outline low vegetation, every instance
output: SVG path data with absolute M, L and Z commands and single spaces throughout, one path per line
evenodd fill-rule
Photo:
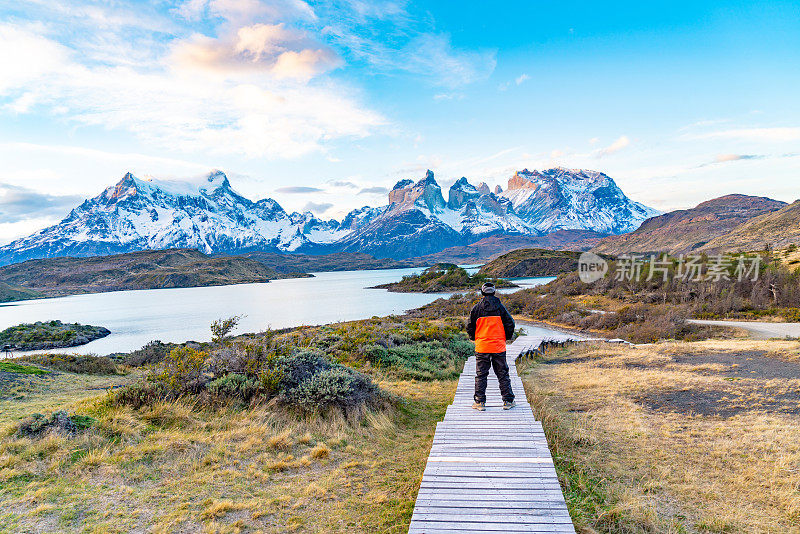
M 735 319 L 800 321 L 800 269 L 783 261 L 793 252 L 789 251 L 762 261 L 757 280 L 744 279 L 740 281 L 730 272 L 730 280 L 684 281 L 675 276 L 676 264 L 669 266 L 666 282 L 661 273 L 649 280 L 649 265 L 644 265 L 639 280 L 620 280 L 615 277 L 616 265 L 611 261 L 608 276 L 590 284 L 582 282 L 576 272 L 562 274 L 550 283 L 503 296 L 503 301 L 511 313 L 531 319 L 591 332 L 609 337 L 621 338 L 637 343 L 648 343 L 666 339 L 694 341 L 716 336 L 729 336 L 733 334 L 718 328 L 690 323 L 687 319 Z M 456 295 L 448 299 L 440 299 L 413 312 L 416 317 L 434 318 L 466 314 L 479 297 L 472 295 Z
M 374 287 L 395 292 L 412 292 L 431 293 L 479 289 L 484 282 L 493 282 L 497 288 L 518 287 L 509 281 L 479 273 L 471 275 L 464 269 L 454 264 L 440 263 L 426 269 L 419 275 L 406 275 L 398 282 L 383 284 Z
M 161 401 L 170 401 L 189 395 L 206 405 L 225 400 L 253 403 L 271 401 L 307 412 L 337 409 L 347 415 L 360 412 L 366 408 L 377 408 L 388 400 L 369 376 L 357 370 L 380 370 L 382 375 L 403 379 L 431 380 L 456 378 L 460 372 L 460 366 L 474 348 L 451 324 L 423 321 L 402 321 L 393 318 L 379 319 L 277 332 L 270 331 L 225 342 L 225 337 L 235 323 L 235 318 L 214 323 L 217 342 L 206 350 L 184 346 L 173 348 L 140 383 L 125 388 L 118 393 L 118 401 L 137 408 Z
M 730 279 L 691 281 L 681 280 L 676 276 L 677 264 L 673 263 L 668 268 L 665 282 L 662 272 L 649 279 L 649 264 L 643 267 L 640 280 L 621 280 L 614 276 L 609 276 L 590 284 L 581 282 L 576 272 L 563 275 L 548 285 L 537 288 L 538 292 L 549 295 L 584 298 L 589 297 L 603 297 L 622 305 L 671 305 L 670 308 L 683 309 L 687 317 L 701 318 L 753 319 L 776 317 L 786 321 L 800 321 L 800 269 L 782 263 L 779 258 L 768 254 L 760 265 L 757 281 L 746 278 L 739 281 L 733 272 L 734 265 L 730 266 L 727 273 Z M 613 273 L 616 269 L 615 263 L 611 262 L 609 272 Z M 707 257 L 701 263 L 707 263 Z
M 664 339 L 699 340 L 715 336 L 731 335 L 720 328 L 688 323 L 689 309 L 685 306 L 646 304 L 635 304 L 620 306 L 613 312 L 599 313 L 591 310 L 591 306 L 575 298 L 545 292 L 552 286 L 548 284 L 502 296 L 502 301 L 510 313 L 521 318 L 589 332 L 611 338 L 621 338 L 636 343 L 649 343 Z M 476 295 L 455 295 L 447 299 L 439 299 L 410 313 L 413 317 L 433 319 L 457 315 L 465 316 L 480 297 Z
M 637 348 L 614 345 L 579 345 L 552 351 L 540 360 L 523 364 L 519 370 L 536 416 L 543 424 L 572 517 L 579 532 L 629 533 L 726 532 L 777 533 L 796 532 L 800 514 L 800 424 L 800 345 L 795 341 L 741 341 L 710 340 L 692 343 L 672 342 Z
M 33 363 L 51 370 L 80 374 L 87 374 L 108 375 L 115 374 L 119 372 L 117 365 L 108 357 L 89 355 L 67 354 L 33 354 L 16 358 L 20 361 Z
M 77 375 L 69 372 L 19 376 L 26 380 L 0 396 L 0 423 L 6 427 L 0 440 L 0 532 L 18 532 L 46 526 L 56 531 L 151 532 L 374 532 L 399 533 L 407 531 L 416 493 L 435 429 L 455 391 L 455 379 L 473 346 L 461 333 L 462 319 L 435 321 L 392 317 L 231 337 L 223 336 L 217 343 L 177 346 L 154 342 L 130 358 L 118 355 L 114 361 L 155 361 L 131 369 L 128 375 Z M 86 377 L 82 389 L 73 377 Z M 87 383 L 98 389 L 86 391 Z
M 78 346 L 109 335 L 110 331 L 103 327 L 70 323 L 62 323 L 59 319 L 45 322 L 27 323 L 7 328 L 0 333 L 0 345 L 8 345 L 18 350 L 38 350 Z

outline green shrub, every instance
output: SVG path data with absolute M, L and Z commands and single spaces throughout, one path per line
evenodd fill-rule
M 94 425 L 97 421 L 93 418 L 88 416 L 76 415 L 70 416 L 65 410 L 59 410 L 47 416 L 39 413 L 36 413 L 20 422 L 18 428 L 18 433 L 20 436 L 31 437 L 39 436 L 49 431 L 71 434 L 84 430 Z
M 140 366 L 159 363 L 177 346 L 171 343 L 163 343 L 159 340 L 155 340 L 149 342 L 140 349 L 133 351 L 122 357 L 122 362 L 127 365 L 134 366 Z
M 287 390 L 284 394 L 285 400 L 307 411 L 324 411 L 333 407 L 339 407 L 345 410 L 361 405 L 374 403 L 378 398 L 379 394 L 378 387 L 366 376 L 344 366 L 337 365 L 325 369 L 317 368 L 317 372 L 309 376 L 295 387 Z
M 82 374 L 109 375 L 118 373 L 117 367 L 112 360 L 106 357 L 87 355 L 65 354 L 36 354 L 23 356 L 19 358 L 54 370 Z
M 240 374 L 232 373 L 216 379 L 208 383 L 207 389 L 213 396 L 239 398 L 246 401 L 255 396 L 259 390 L 259 383 L 255 380 Z
M 158 382 L 151 379 L 146 379 L 122 388 L 117 391 L 114 397 L 117 403 L 139 409 L 144 406 L 149 406 L 158 401 L 174 399 L 177 395 L 172 391 L 162 382 Z
M 156 381 L 162 383 L 176 396 L 186 393 L 197 393 L 203 390 L 209 378 L 203 373 L 208 354 L 203 351 L 199 351 L 189 347 L 180 347 L 172 350 L 164 360 L 160 371 L 152 378 Z

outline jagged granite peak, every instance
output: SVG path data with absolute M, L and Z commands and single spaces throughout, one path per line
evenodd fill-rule
M 389 194 L 389 203 L 398 205 L 398 209 L 409 209 L 412 205 L 422 207 L 433 213 L 440 212 L 443 210 L 446 204 L 442 195 L 441 188 L 435 180 L 433 172 L 428 169 L 424 178 L 415 183 L 410 180 L 400 180 Z
M 495 195 L 500 195 L 503 191 L 502 187 L 498 184 L 495 188 L 494 191 Z
M 451 210 L 459 210 L 464 206 L 466 202 L 479 196 L 480 196 L 478 189 L 471 185 L 465 177 L 461 177 L 449 188 L 447 206 Z
M 481 182 L 478 187 L 477 189 L 480 194 L 485 195 L 490 193 L 490 189 L 488 185 L 484 182 Z
M 515 212 L 539 231 L 550 232 L 562 229 L 588 229 L 607 234 L 618 234 L 634 230 L 647 218 L 660 214 L 660 212 L 629 199 L 609 176 L 599 171 L 559 168 L 541 171 L 524 169 L 515 173 L 509 180 L 507 190 L 499 195 L 510 200 Z

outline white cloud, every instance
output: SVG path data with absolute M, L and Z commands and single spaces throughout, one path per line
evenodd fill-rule
M 25 98 L 60 114 L 69 122 L 131 132 L 153 146 L 192 152 L 219 154 L 241 154 L 251 157 L 291 158 L 321 149 L 326 141 L 344 137 L 363 138 L 385 122 L 380 115 L 361 106 L 352 96 L 352 90 L 329 82 L 310 85 L 294 78 L 318 69 L 319 56 L 292 50 L 281 52 L 266 71 L 216 76 L 172 67 L 168 59 L 145 71 L 123 64 L 102 65 L 81 63 L 79 51 L 72 51 L 40 34 L 3 24 L 0 28 L 0 59 L 2 68 L 15 74 L 0 78 L 0 99 L 4 94 L 12 99 L 10 106 L 18 111 L 25 109 L 17 93 L 29 94 Z M 261 58 L 270 46 L 285 46 L 268 40 L 266 35 L 245 35 L 243 48 Z M 19 49 L 32 51 L 23 60 Z
M 523 73 L 514 80 L 516 84 L 516 85 L 520 85 L 531 77 L 528 75 Z
M 313 41 L 305 32 L 286 27 L 282 22 L 278 24 L 255 24 L 241 27 L 217 39 L 198 34 L 187 40 L 178 41 L 173 47 L 172 58 L 181 67 L 208 69 L 214 71 L 243 71 L 252 70 L 270 74 L 278 79 L 290 78 L 305 81 L 342 65 L 342 61 L 331 49 Z
M 596 157 L 602 157 L 615 153 L 629 146 L 630 144 L 630 139 L 626 135 L 622 135 L 613 142 L 608 146 L 604 148 L 600 149 L 596 151 Z
M 67 52 L 61 45 L 44 38 L 27 29 L 6 24 L 0 24 L 0 80 L 0 96 L 16 88 L 23 87 L 38 79 L 42 76 L 58 68 L 67 59 Z

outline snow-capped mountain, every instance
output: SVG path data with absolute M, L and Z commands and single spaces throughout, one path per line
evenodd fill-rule
M 388 194 L 388 206 L 359 208 L 349 213 L 342 221 L 317 219 L 312 213 L 287 213 L 275 200 L 265 199 L 254 202 L 234 192 L 225 174 L 215 170 L 198 182 L 174 182 L 139 179 L 128 172 L 118 183 L 77 207 L 62 222 L 0 248 L 0 265 L 41 257 L 98 255 L 148 249 L 195 248 L 207 253 L 236 253 L 260 250 L 278 252 L 366 252 L 380 257 L 403 258 L 433 253 L 453 245 L 465 245 L 495 234 L 540 235 L 563 229 L 587 229 L 610 235 L 635 230 L 643 220 L 660 213 L 629 199 L 608 176 L 600 172 L 557 168 L 540 172 L 524 170 L 514 174 L 504 192 L 498 185 L 492 193 L 485 182 L 475 187 L 463 176 L 449 188 L 447 202 L 431 170 L 420 181 L 400 180 Z
M 499 195 L 509 200 L 517 213 L 537 230 L 547 233 L 562 229 L 590 229 L 601 233 L 616 234 L 634 231 L 645 219 L 662 213 L 628 198 L 610 177 L 601 172 L 578 169 L 555 168 L 543 171 L 520 170 L 509 180 L 507 190 Z
M 351 231 L 340 231 L 338 221 L 321 221 L 309 212 L 287 214 L 276 201 L 268 198 L 254 202 L 234 192 L 224 172 L 214 171 L 196 183 L 143 180 L 128 173 L 115 185 L 108 188 L 96 197 L 85 201 L 58 224 L 0 248 L 1 263 L 11 263 L 33 258 L 61 256 L 85 256 L 151 249 L 180 248 L 196 248 L 206 253 L 219 252 L 238 252 L 250 250 L 295 251 L 311 243 L 332 243 Z
M 505 193 L 498 185 L 493 194 L 484 182 L 475 188 L 464 176 L 451 185 L 446 202 L 431 170 L 419 181 L 403 180 L 397 183 L 389 194 L 389 206 L 366 225 L 336 243 L 340 250 L 399 258 L 430 254 L 450 246 L 469 244 L 489 235 L 502 234 L 542 235 L 562 229 L 585 229 L 607 234 L 626 232 L 636 228 L 646 219 L 661 213 L 629 199 L 608 176 L 600 172 L 557 168 L 541 172 L 519 171 L 510 179 Z

